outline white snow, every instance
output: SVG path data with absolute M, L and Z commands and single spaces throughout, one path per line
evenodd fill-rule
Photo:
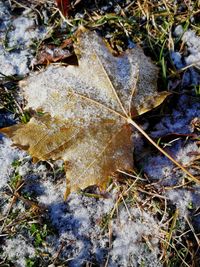
M 22 15 L 18 17 L 14 18 L 9 12 L 8 3 L 0 3 L 0 14 L 3 14 L 2 19 L 1 17 L 2 23 L 0 27 L 0 39 L 1 43 L 0 48 L 0 72 L 6 75 L 24 75 L 28 73 L 31 61 L 33 59 L 34 49 L 31 48 L 31 45 L 37 45 L 38 41 L 43 39 L 47 30 L 43 27 L 39 27 L 36 23 L 34 19 L 27 15 Z
M 10 177 L 12 173 L 14 168 L 12 166 L 13 161 L 18 160 L 19 160 L 24 157 L 25 153 L 25 152 L 19 150 L 12 147 L 12 143 L 9 139 L 5 138 L 3 138 L 0 142 L 0 164 L 1 168 L 0 175 L 0 191 L 3 190 L 4 187 L 10 179 Z
M 182 38 L 183 42 L 185 42 L 186 43 L 188 48 L 189 54 L 185 59 L 187 65 L 193 64 L 199 66 L 200 66 L 200 37 L 196 35 L 195 31 L 191 30 L 189 30 L 185 32 Z
M 195 100 L 191 97 L 184 95 L 178 100 L 178 101 L 177 105 L 172 110 L 172 114 L 167 115 L 163 117 L 160 121 L 155 127 L 151 134 L 152 137 L 159 137 L 174 133 L 179 134 L 187 134 L 191 133 L 191 129 L 190 124 L 192 120 L 196 117 L 199 117 L 200 111 L 200 103 L 197 101 L 193 101 Z
M 33 246 L 25 240 L 23 236 L 18 236 L 17 238 L 13 238 L 7 239 L 5 245 L 3 246 L 4 252 L 4 257 L 7 257 L 14 262 L 16 267 L 25 267 L 26 265 L 26 259 L 34 257 L 36 252 Z
M 184 33 L 184 29 L 183 29 L 182 25 L 177 25 L 174 30 L 174 35 L 175 37 L 179 37 Z
M 196 33 L 195 31 L 190 29 L 185 32 L 184 33 L 183 26 L 179 25 L 175 28 L 174 32 L 174 36 L 177 38 L 181 38 L 182 41 L 185 46 L 184 52 L 182 51 L 171 51 L 171 59 L 174 64 L 174 65 L 178 70 L 183 69 L 186 67 L 189 67 L 185 71 L 181 82 L 183 87 L 194 85 L 199 85 L 200 81 L 200 76 L 198 70 L 198 69 L 200 65 L 200 38 Z
M 182 54 L 181 56 L 180 52 L 176 52 L 172 51 L 171 54 L 171 58 L 174 64 L 177 69 L 180 69 L 184 67 L 184 65 L 182 61 Z
M 129 211 L 131 214 L 132 218 L 130 218 L 130 214 L 128 214 L 127 210 L 123 207 L 120 211 L 117 219 L 113 223 L 113 232 L 114 240 L 112 243 L 111 260 L 117 264 L 120 262 L 120 266 L 137 266 L 143 261 L 144 266 L 154 266 L 156 267 L 161 266 L 157 256 L 159 252 L 158 243 L 159 245 L 159 237 L 161 237 L 161 230 L 158 222 L 148 213 L 139 209 L 140 208 L 130 209 Z M 148 250 L 145 246 L 143 242 L 145 237 L 149 240 L 150 246 Z
M 181 217 L 187 216 L 188 212 L 188 210 L 189 204 L 193 202 L 192 199 L 192 193 L 186 190 L 180 189 L 178 190 L 170 190 L 166 192 L 166 195 L 176 207 L 178 210 Z

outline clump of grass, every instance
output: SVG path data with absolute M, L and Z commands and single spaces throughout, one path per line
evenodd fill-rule
M 91 29 L 98 30 L 101 34 L 107 38 L 111 45 L 116 51 L 120 52 L 125 49 L 130 45 L 130 41 L 139 44 L 144 48 L 146 53 L 149 54 L 160 67 L 161 71 L 160 76 L 160 80 L 162 81 L 163 89 L 167 88 L 169 79 L 173 77 L 180 77 L 174 66 L 170 56 L 170 52 L 176 50 L 183 50 L 183 46 L 180 36 L 176 39 L 173 35 L 173 32 L 176 26 L 181 25 L 183 28 L 183 32 L 190 28 L 198 32 L 199 26 L 198 13 L 199 15 L 199 5 L 198 1 L 189 1 L 185 2 L 179 1 L 176 2 L 172 1 L 143 1 L 139 0 L 137 1 L 133 1 L 128 5 L 125 0 L 118 3 L 112 2 L 108 4 L 102 2 L 96 1 L 96 5 L 85 5 L 83 0 L 80 6 L 76 5 L 71 17 L 67 19 L 68 24 L 67 27 L 72 29 L 82 25 Z M 103 9 L 104 5 L 108 7 L 106 13 Z M 72 15 L 77 15 L 76 10 L 80 13 L 75 17 Z

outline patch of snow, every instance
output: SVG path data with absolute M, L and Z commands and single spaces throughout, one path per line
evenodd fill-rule
M 14 168 L 13 169 L 12 164 L 14 160 L 18 160 L 24 157 L 25 156 L 25 152 L 19 150 L 12 147 L 12 143 L 9 139 L 5 138 L 3 138 L 0 145 L 0 164 L 1 168 L 0 175 L 0 190 L 3 190 L 4 187 L 10 179 L 10 177 L 12 173 Z
M 195 117 L 199 117 L 200 111 L 200 104 L 197 98 L 197 101 L 190 97 L 185 95 L 185 96 L 180 97 L 176 106 L 172 111 L 172 114 L 164 117 L 155 127 L 151 134 L 152 137 L 159 137 L 174 133 L 179 134 L 187 134 L 191 133 L 191 130 L 190 123 Z
M 4 258 L 5 256 L 16 264 L 14 265 L 17 267 L 25 267 L 26 265 L 26 259 L 34 257 L 36 252 L 35 251 L 34 247 L 23 238 L 23 236 L 19 236 L 16 238 L 7 239 L 5 245 L 3 246 L 4 254 Z
M 13 124 L 14 124 L 15 120 L 14 119 L 14 114 L 8 112 L 4 113 L 3 112 L 1 113 L 0 111 L 0 128 L 7 127 Z M 1 140 L 1 136 L 0 134 L 0 138 Z
M 147 176 L 151 181 L 156 182 L 156 187 L 163 189 L 163 186 L 171 187 L 178 185 L 180 185 L 185 177 L 185 175 L 181 170 L 176 168 L 174 164 L 163 155 L 157 153 L 153 156 L 146 148 L 145 152 L 145 144 L 138 141 L 141 138 L 134 134 L 134 139 L 136 144 L 135 149 L 135 157 Z M 199 116 L 200 112 L 200 105 L 197 99 L 182 95 L 177 103 L 176 107 L 173 107 L 172 114 L 162 118 L 158 124 L 156 124 L 154 130 L 150 132 L 150 135 L 155 138 L 166 136 L 174 133 L 177 134 L 192 134 L 191 122 L 194 118 Z M 189 168 L 188 170 L 195 176 L 199 176 L 199 171 L 192 167 L 192 164 L 197 156 L 200 155 L 200 147 L 195 141 L 191 140 L 185 141 L 177 138 L 169 147 L 165 148 L 168 153 L 184 166 Z M 188 206 L 191 202 L 194 207 L 198 207 L 200 203 L 199 190 L 197 184 L 195 189 L 182 189 L 166 190 L 164 194 L 170 201 L 173 204 L 179 209 L 179 215 L 183 217 L 188 213 Z
M 182 60 L 182 55 L 178 52 L 171 51 L 171 58 L 174 64 L 177 69 L 180 69 L 184 67 L 183 58 Z
M 161 155 L 158 155 L 154 156 L 146 157 L 145 163 L 143 160 L 143 168 L 149 179 L 153 180 L 154 181 L 159 181 L 159 185 L 172 186 L 178 184 L 176 183 L 180 184 L 182 180 L 185 175 L 184 174 L 181 170 L 175 168 L 174 164 L 168 159 L 165 156 Z M 195 159 L 196 155 L 200 154 L 200 149 L 196 144 L 195 142 L 189 142 L 185 146 L 184 142 L 179 140 L 172 147 L 167 149 L 167 152 L 171 155 L 179 162 L 184 166 L 190 166 L 194 159 Z M 191 173 L 195 174 L 195 172 L 191 167 L 190 171 Z
M 31 48 L 32 45 L 36 45 L 38 41 L 44 38 L 46 31 L 45 27 L 39 27 L 36 23 L 34 19 L 27 15 L 22 15 L 14 19 L 9 12 L 8 4 L 1 3 L 0 8 L 0 13 L 4 14 L 3 18 L 1 18 L 3 22 L 0 28 L 0 39 L 2 44 L 0 46 L 0 72 L 6 75 L 26 75 L 29 71 L 29 66 L 33 57 L 34 49 Z M 2 19 L 5 17 L 5 20 Z M 7 16 L 4 15 L 7 14 Z
M 171 178 L 171 177 L 173 174 L 173 164 L 167 159 L 163 156 L 153 156 L 148 158 L 143 166 L 145 172 L 151 180 L 163 181 L 164 184 L 168 183 Z M 177 183 L 177 179 L 172 179 L 173 183 Z
M 8 4 L 7 2 L 7 4 L 2 1 L 0 3 L 0 38 L 1 40 L 4 35 L 5 30 L 6 32 L 6 28 L 11 18 L 11 15 L 9 11 Z
M 118 218 L 113 222 L 113 233 L 114 239 L 112 243 L 112 250 L 110 253 L 111 257 L 111 261 L 117 265 L 114 266 L 138 266 L 143 263 L 145 267 L 146 266 L 154 266 L 156 267 L 161 266 L 158 259 L 159 250 L 158 246 L 159 242 L 159 237 L 161 233 L 158 221 L 157 221 L 148 213 L 139 209 L 140 208 L 130 209 L 129 212 L 131 213 L 132 219 L 125 208 L 121 208 Z M 145 247 L 144 242 L 146 238 L 149 242 L 149 248 Z
M 174 32 L 173 32 L 175 37 L 180 37 L 184 32 L 184 30 L 182 26 L 183 25 L 179 25 L 175 27 Z
M 65 186 L 64 181 L 62 185 L 57 188 L 56 187 L 51 181 L 46 180 L 44 181 L 43 181 L 42 185 L 44 188 L 44 194 L 38 198 L 39 202 L 45 205 L 49 205 L 54 203 L 55 202 L 59 202 L 63 200 L 63 196 L 65 191 Z
M 195 143 L 197 142 L 192 142 L 184 146 L 179 149 L 176 155 L 176 160 L 182 164 L 184 166 L 190 166 L 193 161 L 194 161 L 198 154 L 199 156 L 200 154 L 200 147 Z
M 200 37 L 196 35 L 195 31 L 191 30 L 189 30 L 185 32 L 182 37 L 182 41 L 186 43 L 187 47 L 188 55 L 184 57 L 185 62 L 186 66 L 192 65 L 193 67 L 189 68 L 189 70 L 185 73 L 187 73 L 186 77 L 183 77 L 183 85 L 198 85 L 200 82 L 200 76 L 198 70 L 195 69 L 195 67 L 195 66 L 199 68 L 200 64 Z
M 66 203 L 62 198 L 62 192 L 64 188 L 64 183 L 57 187 L 52 183 L 46 182 L 42 184 L 45 185 L 44 195 L 37 199 L 48 208 L 51 221 L 59 234 L 57 241 L 52 235 L 48 242 L 53 242 L 55 248 L 59 249 L 59 244 L 64 244 L 60 257 L 62 259 L 71 259 L 68 263 L 69 267 L 81 266 L 84 262 L 91 261 L 100 264 L 109 256 L 109 266 L 129 266 L 130 263 L 140 263 L 144 262 L 150 264 L 149 266 L 161 266 L 157 256 L 159 253 L 158 245 L 160 232 L 159 223 L 149 214 L 134 208 L 130 208 L 133 219 L 129 220 L 127 212 L 124 208 L 121 210 L 117 219 L 112 219 L 111 223 L 113 230 L 113 248 L 109 251 L 108 246 L 109 238 L 108 234 L 103 235 L 101 227 L 101 222 L 104 216 L 110 213 L 114 206 L 116 193 L 112 194 L 112 198 L 104 199 L 97 199 L 88 197 L 74 193 L 70 195 Z M 145 248 L 145 242 L 143 238 L 148 238 L 152 250 Z
M 173 189 L 175 190 L 170 190 L 166 192 L 166 195 L 171 201 L 178 209 L 180 216 L 184 217 L 185 216 L 188 214 L 188 208 L 190 203 L 192 203 L 192 193 L 186 190 L 180 189 L 177 190 Z
M 183 42 L 185 42 L 187 45 L 189 54 L 185 59 L 187 65 L 194 64 L 200 66 L 200 37 L 196 35 L 195 31 L 191 30 L 189 30 L 185 32 L 182 38 Z
M 199 71 L 194 68 L 200 66 L 200 37 L 196 35 L 195 31 L 191 30 L 184 32 L 183 28 L 180 24 L 175 28 L 174 32 L 174 36 L 178 38 L 182 37 L 182 41 L 186 44 L 186 48 L 185 49 L 184 54 L 182 54 L 178 51 L 171 51 L 171 60 L 173 61 L 174 65 L 178 70 L 188 66 L 190 66 L 184 73 L 182 80 L 182 86 L 183 88 L 187 86 L 196 85 L 200 84 L 200 76 L 198 72 Z
M 101 231 L 99 223 L 104 215 L 110 211 L 113 206 L 113 200 L 111 199 L 98 200 L 80 195 L 74 193 L 70 195 L 66 204 L 63 200 L 63 195 L 65 188 L 65 182 L 58 187 L 49 182 L 46 182 L 42 184 L 45 188 L 44 195 L 39 197 L 38 200 L 44 205 L 48 207 L 49 212 L 52 223 L 59 233 L 59 243 L 64 242 L 66 245 L 62 251 L 61 258 L 65 259 L 68 258 L 74 258 L 70 262 L 69 266 L 80 266 L 86 261 L 91 259 L 91 254 L 93 250 L 93 257 L 96 258 L 95 255 L 98 251 L 97 258 L 101 258 L 103 247 L 101 247 L 99 243 L 106 245 L 106 243 L 101 235 Z M 108 242 L 108 237 L 106 239 Z

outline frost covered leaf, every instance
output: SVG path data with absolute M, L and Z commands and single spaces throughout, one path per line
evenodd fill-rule
M 131 169 L 133 164 L 132 155 L 131 130 L 127 120 L 133 113 L 137 115 L 142 113 L 161 103 L 165 98 L 167 94 L 159 95 L 156 91 L 157 69 L 143 53 L 140 47 L 130 50 L 118 57 L 114 57 L 101 38 L 93 32 L 84 31 L 78 32 L 78 39 L 75 50 L 79 60 L 79 66 L 50 66 L 45 71 L 37 73 L 21 83 L 27 102 L 27 107 L 39 111 L 43 111 L 44 115 L 33 117 L 28 124 L 14 126 L 1 130 L 13 139 L 14 144 L 28 151 L 35 161 L 53 159 L 64 159 L 68 190 L 69 192 L 92 185 L 105 186 L 110 175 L 118 169 Z M 147 98 L 147 105 L 143 104 Z

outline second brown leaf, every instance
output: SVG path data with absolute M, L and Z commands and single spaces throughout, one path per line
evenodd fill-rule
M 64 17 L 68 16 L 68 14 L 70 7 L 70 0 L 56 0 L 57 5 L 59 10 L 60 10 Z

